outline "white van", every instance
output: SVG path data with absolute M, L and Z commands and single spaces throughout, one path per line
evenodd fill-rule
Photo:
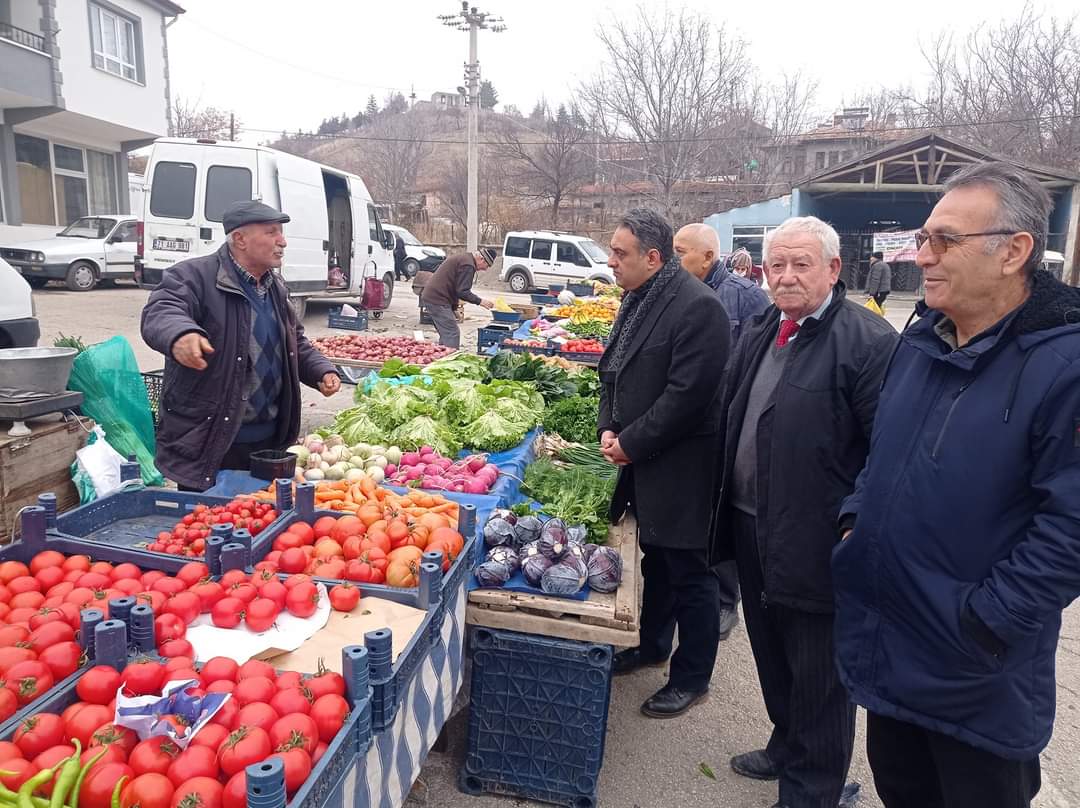
M 164 138 L 154 142 L 148 164 L 142 234 L 136 259 L 136 280 L 142 285 L 155 286 L 168 268 L 183 259 L 215 252 L 226 239 L 221 221 L 226 207 L 238 200 L 256 199 L 287 213 L 292 220 L 283 227 L 288 244 L 281 272 L 299 317 L 303 317 L 308 297 L 359 297 L 366 278 L 379 278 L 383 281 L 385 306 L 389 304 L 394 289 L 393 254 L 394 237 L 383 229 L 371 197 L 360 177 L 267 147 L 204 140 Z M 328 274 L 333 260 L 349 279 L 347 288 L 330 287 Z
M 610 285 L 615 283 L 614 273 L 607 265 L 608 255 L 602 247 L 590 238 L 572 234 L 552 231 L 522 231 L 508 233 L 504 242 L 503 267 L 500 277 L 516 293 L 525 292 L 532 288 L 557 284 L 599 280 Z
M 30 286 L 27 281 L 9 264 L 0 257 L 0 349 L 31 347 L 36 347 L 40 333 L 40 327 L 37 319 Z

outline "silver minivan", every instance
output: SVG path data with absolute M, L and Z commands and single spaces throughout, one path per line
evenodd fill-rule
M 601 246 L 588 237 L 555 231 L 518 231 L 507 234 L 504 244 L 503 267 L 500 277 L 516 293 L 526 292 L 530 289 L 555 284 L 581 283 L 587 281 L 601 281 L 608 284 L 615 284 L 613 271 L 607 266 L 608 254 Z

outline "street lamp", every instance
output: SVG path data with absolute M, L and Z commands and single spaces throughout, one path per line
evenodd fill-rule
M 506 29 L 503 19 L 469 6 L 468 0 L 462 0 L 460 11 L 454 14 L 438 15 L 438 19 L 448 27 L 469 32 L 469 61 L 465 64 L 466 102 L 468 109 L 468 137 L 467 246 L 468 252 L 476 252 L 479 242 L 478 209 L 478 137 L 480 69 L 477 54 L 477 31 L 482 29 L 500 32 Z

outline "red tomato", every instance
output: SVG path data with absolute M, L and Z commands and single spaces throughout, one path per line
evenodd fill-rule
M 301 521 L 298 521 L 289 526 L 288 531 L 299 536 L 303 539 L 304 543 L 310 545 L 314 543 L 315 537 L 315 532 L 311 525 Z
M 305 714 L 299 714 L 293 713 L 284 715 L 274 723 L 270 730 L 271 743 L 275 749 L 279 749 L 286 745 L 299 746 L 309 754 L 313 754 L 320 739 L 319 730 L 315 720 Z
M 151 606 L 156 615 L 160 614 L 166 601 L 166 596 L 159 592 L 143 591 L 135 594 L 139 604 L 146 604 Z
M 178 656 L 191 657 L 194 653 L 191 643 L 185 639 L 176 639 L 165 642 L 158 647 L 158 652 L 161 656 L 170 658 Z M 192 678 L 199 678 L 197 675 Z
M 0 688 L 0 721 L 5 721 L 16 713 L 19 707 L 18 700 L 15 694 L 6 688 Z
M 346 584 L 342 584 L 333 587 L 329 592 L 329 596 L 331 607 L 335 610 L 343 612 L 350 612 L 358 605 L 360 598 L 360 592 L 359 588 Z
M 21 758 L 12 758 L 4 761 L 3 770 L 9 772 L 9 775 L 0 775 L 0 783 L 3 783 L 9 789 L 17 791 L 23 783 L 39 771 L 37 767 L 31 762 Z
M 48 666 L 55 680 L 59 681 L 71 675 L 78 669 L 83 650 L 76 642 L 69 641 L 59 643 L 45 648 L 39 653 L 38 660 Z
M 312 700 L 310 693 L 306 688 L 297 686 L 284 689 L 279 688 L 270 701 L 270 705 L 280 715 L 301 714 L 306 716 L 310 711 Z
M 7 561 L 0 564 L 0 583 L 8 584 L 16 578 L 24 576 L 29 576 L 31 573 L 30 569 L 23 563 L 15 561 Z
M 174 595 L 165 602 L 164 613 L 175 615 L 184 621 L 185 625 L 189 625 L 200 615 L 202 604 L 201 599 L 197 594 L 185 591 Z
M 252 601 L 245 610 L 245 623 L 250 630 L 257 633 L 268 631 L 274 625 L 280 610 L 275 602 L 267 598 L 259 597 Z
M 285 586 L 275 577 L 261 586 L 259 590 L 261 597 L 273 601 L 276 605 L 279 611 L 284 609 L 288 592 Z
M 224 597 L 213 606 L 211 612 L 211 618 L 214 625 L 221 628 L 235 628 L 241 621 L 246 604 L 238 598 Z
M 250 603 L 258 597 L 258 590 L 249 582 L 246 581 L 235 585 L 227 590 L 228 596 L 241 600 L 246 604 Z
M 174 614 L 162 614 L 155 619 L 155 634 L 158 643 L 163 643 L 171 640 L 182 639 L 186 636 L 186 624 L 181 618 Z
M 113 718 L 113 714 L 106 706 L 99 704 L 89 704 L 81 702 L 64 711 L 62 718 L 64 725 L 64 734 L 67 740 L 78 740 L 84 749 L 89 747 L 91 738 L 98 728 Z
M 174 791 L 170 804 L 171 808 L 223 808 L 224 789 L 220 782 L 213 777 L 193 777 Z
M 75 640 L 75 631 L 65 620 L 61 611 L 57 610 L 53 613 L 59 616 L 57 620 L 45 623 L 35 627 L 31 625 L 32 631 L 27 640 L 29 646 L 38 652 L 50 646 L 64 642 L 70 642 Z
M 269 703 L 276 691 L 273 680 L 263 677 L 255 677 L 241 680 L 232 694 L 240 707 L 257 702 L 264 702 Z
M 320 740 L 329 743 L 341 728 L 350 711 L 347 701 L 341 696 L 334 694 L 329 694 L 317 698 L 312 705 L 310 715 L 318 729 Z
M 253 702 L 241 707 L 238 717 L 239 726 L 259 727 L 269 733 L 271 728 L 279 718 L 279 713 L 267 703 L 261 702 Z
M 149 773 L 166 774 L 169 768 L 180 752 L 180 748 L 170 739 L 164 736 L 155 736 L 142 741 L 135 746 L 128 759 L 128 763 L 138 775 Z
M 170 808 L 175 789 L 171 781 L 163 773 L 147 772 L 137 776 L 123 787 L 120 799 L 120 808 Z
M 299 548 L 288 548 L 283 551 L 280 558 L 280 568 L 283 572 L 290 573 L 301 573 L 306 568 L 308 561 L 307 555 Z
M 290 575 L 284 582 L 285 587 L 290 590 L 300 585 L 307 583 L 312 583 L 312 579 L 310 575 L 304 574 L 299 574 Z
M 286 789 L 289 794 L 295 793 L 304 783 L 312 772 L 312 761 L 308 752 L 300 748 L 290 748 L 284 751 L 280 751 L 271 756 L 281 758 L 284 764 Z
M 285 671 L 278 676 L 275 682 L 276 686 L 279 690 L 302 686 L 302 676 L 298 672 L 292 671 Z
M 318 764 L 321 759 L 328 749 L 328 744 L 324 742 L 320 741 L 312 758 L 313 766 Z
M 27 592 L 42 592 L 43 589 L 39 581 L 35 577 L 27 575 L 18 577 L 10 581 L 6 585 L 11 594 L 15 595 Z
M 240 707 L 236 699 L 228 699 L 218 710 L 211 719 L 211 723 L 220 725 L 231 731 L 237 726 L 237 718 L 239 713 Z
M 61 744 L 47 749 L 35 757 L 32 762 L 39 770 L 53 768 L 61 761 L 71 756 L 74 752 L 74 747 L 67 744 Z M 51 795 L 53 789 L 54 781 L 50 781 L 39 788 L 47 795 Z
M 135 580 L 139 579 L 142 573 L 136 565 L 131 563 L 121 563 L 112 570 L 110 577 L 114 583 L 121 580 Z
M 167 577 L 166 573 L 156 570 L 145 572 L 140 578 L 140 579 L 145 589 L 150 590 L 153 584 L 158 580 Z
M 176 573 L 175 577 L 181 581 L 189 588 L 210 577 L 210 571 L 208 566 L 202 562 L 191 562 L 186 564 Z
M 116 746 L 123 750 L 126 758 L 140 741 L 134 731 L 125 727 L 120 727 L 110 722 L 99 727 L 91 737 L 90 747 L 103 747 Z
M 304 685 L 312 695 L 313 699 L 317 699 L 325 695 L 332 694 L 344 697 L 346 688 L 344 678 L 335 672 L 327 670 L 320 663 L 320 669 L 318 673 L 304 681 Z
M 10 607 L 14 610 L 24 609 L 36 610 L 41 608 L 44 603 L 45 597 L 42 593 L 35 591 L 27 591 L 12 596 L 9 602 Z
M 190 745 L 200 745 L 208 747 L 216 752 L 228 737 L 230 731 L 225 727 L 218 724 L 206 723 L 190 741 Z
M 110 578 L 107 574 L 103 574 L 91 570 L 84 573 L 76 582 L 76 586 L 89 588 L 93 590 L 102 590 L 108 588 L 112 582 Z
M 204 684 L 208 684 L 220 680 L 226 680 L 235 682 L 239 671 L 239 665 L 231 658 L 218 656 L 210 659 L 204 665 L 201 672 L 201 677 Z
M 129 765 L 122 763 L 113 762 L 102 765 L 96 765 L 89 770 L 79 792 L 79 802 L 80 808 L 110 808 L 112 793 L 117 782 L 123 777 L 131 779 L 134 773 Z
M 230 777 L 248 766 L 265 760 L 273 751 L 268 733 L 260 728 L 241 726 L 233 731 L 218 752 L 218 762 L 221 770 Z
M 287 594 L 286 607 L 290 613 L 298 617 L 306 618 L 316 613 L 319 597 L 318 589 L 314 583 L 306 582 L 293 587 Z
M 332 533 L 337 523 L 337 518 L 329 516 L 325 516 L 316 520 L 312 527 L 313 531 L 313 538 L 317 540 L 328 536 Z
M 125 689 L 125 695 L 136 696 L 156 694 L 160 693 L 165 677 L 166 671 L 163 665 L 153 660 L 147 659 L 143 660 L 137 660 L 127 665 L 121 673 L 121 681 Z
M 30 630 L 28 627 L 19 625 L 4 625 L 0 627 L 0 648 L 12 647 L 19 643 L 26 642 L 30 635 Z
M 121 676 L 119 672 L 107 665 L 100 665 L 92 668 L 81 676 L 76 687 L 76 692 L 82 700 L 92 704 L 106 705 L 114 698 L 121 683 Z
M 176 656 L 168 659 L 164 666 L 167 674 L 171 674 L 176 671 L 183 671 L 188 670 L 194 667 L 194 659 L 190 656 Z
M 276 672 L 273 666 L 267 662 L 260 660 L 253 659 L 248 661 L 239 667 L 236 679 L 239 681 L 250 678 L 265 678 L 273 681 L 276 676 Z
M 90 560 L 88 556 L 82 555 L 77 556 L 69 556 L 62 562 L 61 566 L 65 571 L 78 570 L 86 571 L 90 569 Z
M 246 774 L 244 771 L 240 771 L 229 779 L 224 789 L 223 800 L 223 808 L 247 808 L 247 793 Z
M 80 757 L 80 761 L 84 766 L 96 758 L 95 765 L 99 764 L 103 765 L 110 762 L 127 763 L 127 757 L 122 748 L 116 745 L 111 745 L 107 747 L 92 747 L 84 750 Z M 100 754 L 100 758 L 96 757 Z
M 221 585 L 227 590 L 237 584 L 248 582 L 248 575 L 244 570 L 238 569 L 226 571 L 222 576 L 220 580 Z
M 42 570 L 48 568 L 60 568 L 65 561 L 64 554 L 54 550 L 46 550 L 36 554 L 31 560 L 29 567 L 29 572 L 35 575 Z
M 206 686 L 206 693 L 232 693 L 236 687 L 236 683 L 230 680 L 222 679 L 213 682 Z
M 167 771 L 167 776 L 178 788 L 191 778 L 202 777 L 217 778 L 219 768 L 214 751 L 204 746 L 189 746 L 176 757 Z
M 0 762 L 9 760 L 13 758 L 22 758 L 23 754 L 17 745 L 10 741 L 0 741 Z M 0 771 L 4 767 L 0 765 Z
M 54 684 L 55 680 L 48 666 L 38 661 L 26 661 L 13 666 L 6 672 L 7 682 L 7 688 L 15 693 L 20 706 L 27 705 L 48 691 Z
M 51 747 L 64 743 L 64 725 L 60 716 L 50 713 L 41 713 L 30 717 L 20 723 L 12 737 L 13 742 L 17 745 L 27 759 L 32 759 Z
M 43 569 L 33 575 L 40 584 L 43 591 L 48 591 L 63 582 L 65 574 L 58 566 Z
M 122 592 L 126 595 L 134 595 L 142 591 L 142 583 L 136 578 L 126 578 L 115 581 L 114 588 Z
M 210 612 L 214 604 L 226 596 L 225 591 L 219 583 L 210 581 L 197 584 L 191 588 L 190 592 L 194 594 L 199 598 L 200 604 L 200 609 L 202 613 Z

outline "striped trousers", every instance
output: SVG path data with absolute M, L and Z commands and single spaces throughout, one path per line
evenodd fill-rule
M 787 808 L 837 808 L 853 752 L 856 711 L 839 679 L 834 662 L 833 615 L 812 613 L 766 602 L 754 517 L 737 511 L 734 520 L 736 552 L 743 612 L 766 708 L 774 729 L 765 750 L 780 769 L 779 802 Z

